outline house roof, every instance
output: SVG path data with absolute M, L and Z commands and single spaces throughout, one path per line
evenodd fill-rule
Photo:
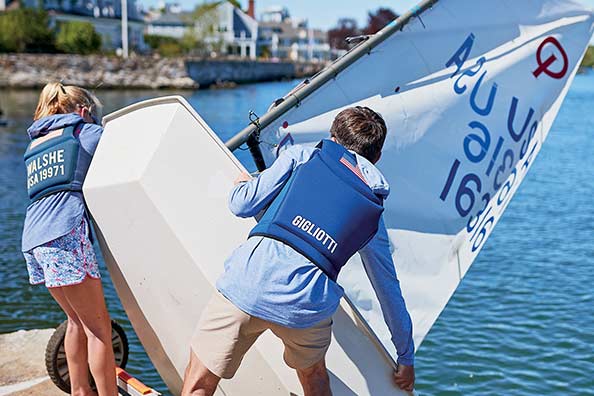
M 82 0 L 74 2 L 70 2 L 57 0 L 43 2 L 43 8 L 48 11 L 53 11 L 65 14 L 84 16 L 95 18 L 106 18 L 121 19 L 121 2 L 118 0 Z M 136 4 L 136 0 L 129 0 L 127 4 L 128 12 L 128 19 L 134 21 L 143 21 L 142 17 L 138 11 Z M 19 0 L 24 6 L 38 8 L 38 0 Z
M 260 22 L 259 27 L 260 31 L 259 35 L 265 38 L 270 38 L 274 33 L 281 39 L 298 39 L 302 36 L 309 37 L 309 28 L 296 27 L 287 22 Z M 314 38 L 320 40 L 327 40 L 327 33 L 319 29 L 312 29 Z
M 185 12 L 181 13 L 166 13 L 162 14 L 157 18 L 147 23 L 156 26 L 177 26 L 182 27 L 191 26 L 192 24 L 190 21 L 190 13 Z
M 241 37 L 241 32 L 244 31 L 246 38 L 252 38 L 252 31 L 250 27 L 250 24 L 252 21 L 255 22 L 250 16 L 244 13 L 240 10 L 234 7 L 233 12 L 233 29 L 235 37 L 237 38 Z

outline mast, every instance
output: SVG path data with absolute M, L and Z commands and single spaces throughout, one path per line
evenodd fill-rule
M 124 59 L 127 59 L 129 55 L 128 40 L 128 11 L 127 0 L 121 0 L 121 24 L 122 46 L 122 55 Z
M 257 123 L 253 122 L 232 138 L 226 142 L 226 146 L 232 151 L 247 142 L 260 171 L 264 163 L 258 144 L 258 139 L 250 138 L 266 127 L 294 107 L 326 83 L 334 78 L 340 73 L 380 44 L 409 23 L 411 19 L 418 16 L 436 4 L 440 0 L 424 0 L 416 6 L 401 16 L 364 42 L 355 47 L 345 55 L 338 59 L 315 76 L 307 83 L 284 98 L 282 102 L 261 117 Z

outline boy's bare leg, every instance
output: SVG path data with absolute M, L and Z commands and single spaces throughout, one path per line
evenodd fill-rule
M 329 376 L 325 364 L 325 359 L 322 360 L 310 367 L 305 369 L 297 369 L 297 374 L 303 388 L 304 396 L 330 396 L 332 395 L 330 387 Z
M 182 396 L 212 396 L 214 393 L 221 378 L 209 371 L 207 367 L 203 364 L 192 350 L 190 350 L 190 361 L 185 371 L 184 380 L 182 391 Z

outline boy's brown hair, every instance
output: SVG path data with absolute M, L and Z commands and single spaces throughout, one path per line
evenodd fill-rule
M 339 113 L 334 120 L 330 132 L 331 136 L 335 138 L 337 142 L 346 148 L 352 150 L 374 163 L 379 160 L 387 132 L 385 121 L 379 114 L 367 107 L 359 106 L 344 109 Z

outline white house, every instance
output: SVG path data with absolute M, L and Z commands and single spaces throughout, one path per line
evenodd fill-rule
M 258 31 L 258 22 L 240 9 L 234 6 L 229 2 L 222 2 L 217 8 L 218 22 L 217 31 L 210 40 L 222 43 L 221 49 L 224 55 L 236 55 L 242 58 L 248 58 L 255 59 L 256 55 Z
M 215 7 L 207 11 L 199 18 L 195 19 L 192 12 L 183 12 L 179 10 L 173 10 L 166 4 L 165 12 L 157 15 L 146 23 L 146 32 L 150 34 L 178 38 L 182 37 L 193 28 L 194 32 L 204 41 L 222 54 L 254 59 L 257 51 L 258 23 L 255 19 L 227 1 L 223 1 Z
M 331 52 L 327 37 L 327 33 L 318 29 L 309 28 L 306 20 L 292 20 L 286 8 L 276 7 L 267 10 L 262 13 L 261 21 L 259 27 L 257 46 L 259 56 L 266 56 L 281 59 L 286 59 L 294 61 L 310 61 L 317 62 L 330 60 Z

